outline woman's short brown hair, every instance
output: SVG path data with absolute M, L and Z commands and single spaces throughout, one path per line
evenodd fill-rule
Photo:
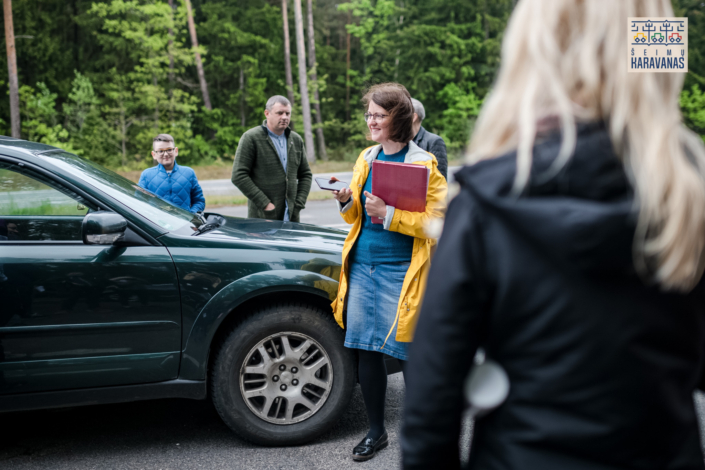
M 362 99 L 365 107 L 368 108 L 370 101 L 385 109 L 389 114 L 390 123 L 389 128 L 389 139 L 394 142 L 407 143 L 414 138 L 412 125 L 414 112 L 410 94 L 404 86 L 398 83 L 390 82 L 371 86 Z

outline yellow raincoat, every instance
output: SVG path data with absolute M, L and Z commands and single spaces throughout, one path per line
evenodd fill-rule
M 430 220 L 442 217 L 446 202 L 447 182 L 437 168 L 436 158 L 431 154 L 421 149 L 411 141 L 404 162 L 423 165 L 430 169 L 429 182 L 425 212 L 410 212 L 388 207 L 388 213 L 384 226 L 388 230 L 415 237 L 410 266 L 405 277 L 397 309 L 396 319 L 388 335 L 387 340 L 398 321 L 396 341 L 403 342 L 411 342 L 421 304 L 430 264 L 431 249 L 437 241 L 426 234 L 425 229 Z M 356 162 L 350 188 L 352 192 L 353 202 L 340 207 L 343 220 L 353 225 L 345 241 L 342 256 L 342 267 L 337 297 L 332 306 L 337 323 L 343 328 L 343 313 L 348 287 L 348 256 L 361 231 L 364 209 L 361 205 L 361 192 L 369 175 L 372 162 L 377 158 L 382 146 L 378 145 L 366 149 L 362 152 Z

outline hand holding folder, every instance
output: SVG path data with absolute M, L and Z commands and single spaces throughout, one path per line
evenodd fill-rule
M 424 212 L 426 208 L 426 197 L 428 189 L 430 170 L 422 165 L 379 161 L 375 160 L 372 165 L 372 194 L 382 199 L 386 204 L 400 210 L 415 212 Z M 383 218 L 372 217 L 372 224 L 383 224 Z

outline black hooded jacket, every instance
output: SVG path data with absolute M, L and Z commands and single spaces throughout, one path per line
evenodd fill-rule
M 704 469 L 693 393 L 699 381 L 705 347 L 705 300 L 702 283 L 688 294 L 665 293 L 641 280 L 634 270 L 632 247 L 637 217 L 633 191 L 602 124 L 580 125 L 575 154 L 558 175 L 546 175 L 560 148 L 560 133 L 536 141 L 531 179 L 522 197 L 511 196 L 516 167 L 514 153 L 476 164 L 455 174 L 462 189 L 449 206 L 443 232 L 432 266 L 406 374 L 407 391 L 402 436 L 403 468 L 459 468 L 458 443 L 463 407 L 462 386 L 478 346 L 504 367 L 512 384 L 505 404 L 475 422 L 470 462 L 472 469 Z

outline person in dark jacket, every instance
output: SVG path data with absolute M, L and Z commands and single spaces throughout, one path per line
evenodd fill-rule
M 449 205 L 406 368 L 406 395 L 402 434 L 403 468 L 408 469 L 459 469 L 459 440 L 464 402 L 463 386 L 478 348 L 505 370 L 511 387 L 503 404 L 476 420 L 468 465 L 472 469 L 514 470 L 693 469 L 705 468 L 693 395 L 701 377 L 705 355 L 705 289 L 702 282 L 705 223 L 705 150 L 700 139 L 682 126 L 678 100 L 683 74 L 629 74 L 626 69 L 628 16 L 672 17 L 671 2 L 658 0 L 590 1 L 524 0 L 518 3 L 504 38 L 502 62 L 496 85 L 481 111 L 469 150 L 474 163 L 455 174 L 461 190 Z
M 300 212 L 305 206 L 312 182 L 312 173 L 307 162 L 303 139 L 289 128 L 291 113 L 291 103 L 284 97 L 276 94 L 267 101 L 264 113 L 266 118 L 262 125 L 251 129 L 244 133 L 239 142 L 232 171 L 232 182 L 248 199 L 248 217 L 300 222 Z
M 175 145 L 173 137 L 168 134 L 160 134 L 153 139 L 153 148 L 152 155 L 158 166 L 146 169 L 142 173 L 138 185 L 176 206 L 194 213 L 204 211 L 206 201 L 194 170 L 189 167 L 176 165 L 176 158 L 178 154 L 178 149 Z
M 422 127 L 422 122 L 425 118 L 425 110 L 422 103 L 418 100 L 412 98 L 412 103 L 414 110 L 414 115 L 412 125 L 414 135 L 413 142 L 422 149 L 432 154 L 436 157 L 438 164 L 438 169 L 445 179 L 447 180 L 448 165 L 447 152 L 444 140 L 439 136 L 428 131 Z

